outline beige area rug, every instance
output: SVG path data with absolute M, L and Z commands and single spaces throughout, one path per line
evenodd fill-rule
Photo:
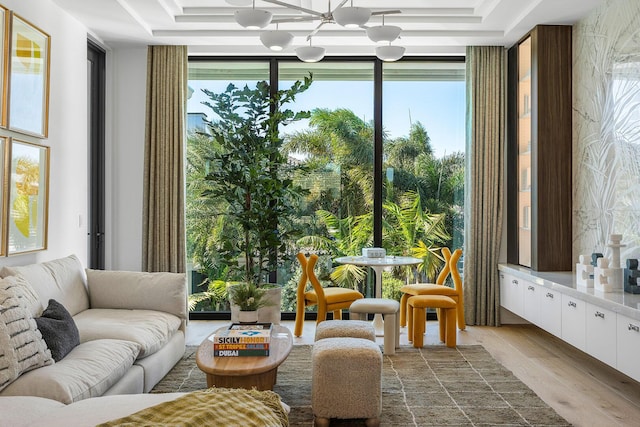
M 406 426 L 564 426 L 570 425 L 523 383 L 499 363 L 479 344 L 452 349 L 442 346 L 428 346 L 421 349 L 402 347 L 393 356 L 385 356 L 383 364 L 382 391 L 383 408 L 380 425 L 389 427 Z M 291 408 L 288 421 L 292 427 L 313 425 L 311 402 L 311 345 L 296 345 L 278 371 L 277 383 L 274 389 Z M 188 347 L 183 358 L 163 380 L 153 389 L 152 393 L 191 391 L 206 388 L 206 377 L 195 365 L 195 352 L 198 347 Z M 360 420 L 334 420 L 332 426 L 360 426 L 365 424 Z

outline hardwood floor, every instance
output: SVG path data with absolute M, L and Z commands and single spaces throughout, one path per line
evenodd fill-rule
M 635 381 L 533 325 L 506 325 L 498 328 L 470 326 L 464 331 L 458 331 L 458 345 L 482 344 L 502 365 L 509 369 L 561 415 L 575 426 L 640 426 L 640 383 Z M 187 331 L 187 345 L 197 345 L 216 328 L 228 322 L 220 321 L 190 321 Z M 295 345 L 312 343 L 315 331 L 315 322 L 309 321 L 304 324 L 303 337 L 293 339 Z M 439 342 L 437 321 L 429 321 L 424 345 L 444 345 Z M 400 345 L 408 345 L 406 331 L 403 327 L 400 337 Z M 293 331 L 293 321 L 285 321 L 281 323 Z M 382 336 L 377 339 L 382 345 Z

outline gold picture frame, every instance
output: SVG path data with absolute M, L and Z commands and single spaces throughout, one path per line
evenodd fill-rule
M 50 59 L 50 36 L 15 13 L 11 13 L 10 52 L 8 63 L 9 70 L 8 77 L 8 129 L 41 138 L 46 138 L 48 134 Z
M 7 149 L 10 138 L 4 136 L 0 136 L 0 200 L 1 204 L 0 213 L 0 243 L 0 256 L 6 255 L 6 246 L 5 241 L 6 231 L 7 205 L 7 199 L 6 201 L 8 187 L 7 180 L 6 166 L 8 162 L 8 156 Z
M 0 54 L 0 90 L 2 91 L 2 95 L 0 99 L 0 127 L 6 128 L 7 124 L 7 105 L 8 99 L 7 95 L 8 87 L 8 63 L 9 41 L 10 15 L 10 11 L 1 5 L 0 6 L 0 47 L 2 51 Z
M 6 217 L 6 254 L 11 255 L 47 249 L 48 217 L 49 170 L 49 147 L 11 138 L 9 146 L 7 171 L 8 181 Z

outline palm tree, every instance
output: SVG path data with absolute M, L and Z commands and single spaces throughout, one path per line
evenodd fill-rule
M 355 115 L 352 111 L 345 109 L 330 110 L 326 109 L 316 109 L 311 112 L 309 124 L 310 129 L 293 133 L 285 137 L 284 149 L 291 153 L 303 153 L 307 155 L 304 161 L 307 170 L 321 170 L 326 168 L 340 171 L 341 181 L 341 191 L 338 210 L 333 212 L 338 215 L 355 216 L 364 214 L 372 209 L 373 197 L 371 190 L 373 186 L 373 127 L 371 123 L 367 123 Z M 309 204 L 314 204 L 315 200 L 308 200 Z

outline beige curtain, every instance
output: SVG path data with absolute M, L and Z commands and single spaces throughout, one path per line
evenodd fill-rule
M 506 95 L 505 91 L 506 73 L 506 51 L 500 46 L 475 46 L 467 48 L 466 55 L 467 110 L 467 166 L 465 211 L 465 244 L 464 267 L 465 313 L 467 323 L 474 325 L 498 326 L 500 322 L 500 304 L 499 281 L 497 269 L 502 231 L 504 150 L 506 121 L 505 116 Z
M 185 137 L 187 78 L 187 46 L 150 46 L 148 50 L 147 73 L 147 89 L 143 218 L 143 271 L 156 271 L 185 272 L 184 177 L 184 141 Z

